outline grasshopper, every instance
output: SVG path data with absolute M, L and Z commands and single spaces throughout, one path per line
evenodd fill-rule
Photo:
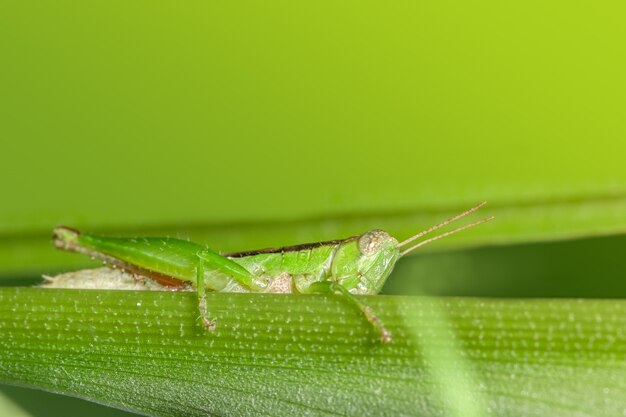
M 359 309 L 378 332 L 382 342 L 391 342 L 391 334 L 375 313 L 363 300 L 354 295 L 371 295 L 379 293 L 398 260 L 419 247 L 446 236 L 491 220 L 489 217 L 408 246 L 419 238 L 477 210 L 486 203 L 482 203 L 400 242 L 383 230 L 372 230 L 363 234 L 343 239 L 284 247 L 223 254 L 219 254 L 203 245 L 184 240 L 166 237 L 118 238 L 85 234 L 67 227 L 58 227 L 54 229 L 53 241 L 57 248 L 80 253 L 102 260 L 108 265 L 150 279 L 163 286 L 184 290 L 196 289 L 201 322 L 208 331 L 215 331 L 217 321 L 210 315 L 206 292 L 292 293 L 305 294 L 337 294 Z

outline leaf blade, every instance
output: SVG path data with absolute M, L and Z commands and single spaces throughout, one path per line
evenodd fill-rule
M 291 221 L 278 221 L 177 225 L 137 228 L 128 227 L 114 230 L 102 229 L 98 233 L 128 236 L 175 236 L 206 244 L 223 252 L 238 251 L 273 246 L 279 246 L 346 237 L 377 228 L 386 230 L 400 239 L 410 236 L 468 208 L 462 205 L 444 206 L 433 205 L 427 208 L 415 209 L 394 209 L 387 212 L 369 212 L 336 214 L 321 218 L 307 218 Z M 491 202 L 475 217 L 492 215 L 496 217 L 492 222 L 421 248 L 420 252 L 425 252 L 491 245 L 570 239 L 588 236 L 602 236 L 626 233 L 626 193 L 611 193 L 605 194 L 536 199 L 505 200 Z M 60 252 L 50 244 L 50 230 L 38 230 L 24 235 L 16 234 L 0 235 L 0 277 L 7 279 L 11 276 L 47 273 L 94 265 L 92 261 L 84 257 Z
M 0 289 L 1 380 L 69 394 L 152 415 L 331 414 L 338 413 L 441 415 L 447 388 L 433 383 L 441 370 L 431 364 L 450 364 L 443 375 L 470 374 L 481 383 L 477 389 L 485 401 L 476 400 L 476 408 L 485 407 L 498 415 L 514 415 L 522 410 L 534 410 L 530 415 L 607 415 L 625 405 L 626 341 L 625 301 L 567 300 L 509 301 L 478 299 L 434 299 L 415 297 L 371 297 L 367 299 L 394 332 L 394 342 L 389 346 L 377 344 L 374 333 L 359 314 L 333 297 L 223 294 L 213 294 L 209 300 L 220 326 L 216 335 L 205 335 L 195 323 L 196 314 L 194 294 L 25 289 Z M 571 401 L 585 391 L 588 395 L 576 402 Z M 462 354 L 468 366 L 455 362 Z

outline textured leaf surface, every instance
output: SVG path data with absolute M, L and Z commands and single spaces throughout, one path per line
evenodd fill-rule
M 379 345 L 372 330 L 358 313 L 334 297 L 221 294 L 210 295 L 210 304 L 220 323 L 216 335 L 206 334 L 195 324 L 196 315 L 194 294 L 158 292 L 150 293 L 3 288 L 0 292 L 0 379 L 5 382 L 30 385 L 152 415 L 300 415 L 304 414 L 395 415 L 402 414 L 420 416 L 459 415 L 598 416 L 619 415 L 626 406 L 626 301 L 513 301 L 379 296 L 367 298 L 393 332 L 394 340 L 390 345 Z

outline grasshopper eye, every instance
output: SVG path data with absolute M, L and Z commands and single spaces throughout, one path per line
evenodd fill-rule
M 360 237 L 358 242 L 359 250 L 363 255 L 368 256 L 375 254 L 383 243 L 389 240 L 390 237 L 388 233 L 382 230 L 373 230 L 364 234 Z

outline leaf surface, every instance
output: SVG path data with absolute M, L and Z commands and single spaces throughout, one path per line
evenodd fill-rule
M 393 332 L 393 342 L 385 346 L 376 341 L 375 333 L 359 313 L 335 297 L 231 294 L 213 294 L 208 298 L 212 313 L 219 319 L 216 334 L 205 334 L 196 323 L 197 314 L 194 294 L 159 292 L 94 291 L 5 288 L 0 289 L 0 380 L 14 384 L 29 385 L 151 415 L 168 416 L 209 415 L 412 415 L 419 416 L 464 415 L 595 416 L 618 415 L 626 406 L 626 302 L 605 300 L 513 300 L 375 296 L 366 299 Z

